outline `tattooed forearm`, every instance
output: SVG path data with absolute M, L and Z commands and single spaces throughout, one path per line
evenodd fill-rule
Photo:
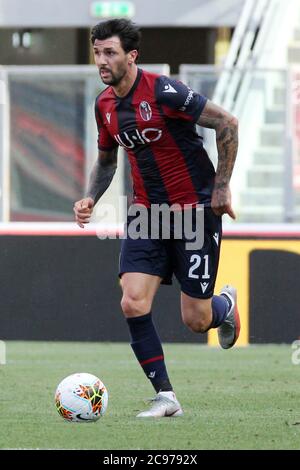
M 208 101 L 203 110 L 198 121 L 198 124 L 203 127 L 207 127 L 216 130 L 216 140 L 218 151 L 218 163 L 215 181 L 215 189 L 220 189 L 228 185 L 233 169 L 237 153 L 238 145 L 238 124 L 237 119 L 218 106 L 213 103 Z
M 96 162 L 91 173 L 87 191 L 87 197 L 91 197 L 94 201 L 96 205 L 96 203 L 108 188 L 112 180 L 115 173 L 117 167 L 116 160 L 116 154 L 114 154 L 112 158 L 101 161 L 99 157 Z
M 233 169 L 237 153 L 238 145 L 238 128 L 236 119 L 232 118 L 230 121 L 226 121 L 222 124 L 216 129 L 216 139 L 218 151 L 218 164 L 216 173 L 215 184 L 215 189 L 219 189 L 229 184 L 230 179 Z

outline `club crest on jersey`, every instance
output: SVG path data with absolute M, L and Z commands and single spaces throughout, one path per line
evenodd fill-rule
M 146 101 L 142 101 L 139 106 L 139 111 L 141 116 L 144 121 L 148 121 L 151 119 L 152 115 L 152 111 L 150 106 L 148 102 Z

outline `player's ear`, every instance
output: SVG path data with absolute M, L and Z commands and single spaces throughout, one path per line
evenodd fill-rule
M 136 50 L 131 50 L 133 51 L 129 51 L 128 55 L 129 57 L 128 61 L 129 65 L 132 65 L 136 60 L 138 55 L 138 51 Z

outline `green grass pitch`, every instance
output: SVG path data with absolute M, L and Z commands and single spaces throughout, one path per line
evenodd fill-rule
M 144 400 L 153 396 L 152 387 L 137 364 L 129 345 L 112 343 L 7 342 L 7 364 L 0 367 L 0 414 L 1 418 L 0 435 L 0 449 L 119 449 L 171 450 L 204 449 L 300 449 L 300 365 L 293 365 L 291 359 L 293 350 L 289 345 L 272 345 L 235 348 L 229 351 L 193 344 L 165 344 L 164 348 L 170 377 L 185 412 L 184 417 L 143 420 L 134 418 L 137 412 L 145 408 Z M 107 414 L 96 423 L 66 423 L 57 413 L 54 403 L 54 393 L 57 385 L 65 376 L 77 372 L 90 372 L 100 377 L 108 388 L 109 401 Z

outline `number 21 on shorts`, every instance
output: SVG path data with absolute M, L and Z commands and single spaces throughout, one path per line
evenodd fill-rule
M 194 279 L 199 279 L 200 275 L 195 273 L 196 270 L 200 267 L 201 263 L 202 260 L 200 255 L 194 254 L 193 254 L 190 259 L 191 267 L 190 266 L 188 277 Z M 205 255 L 203 258 L 204 263 L 204 272 L 201 277 L 203 279 L 210 279 L 209 270 L 209 255 Z

